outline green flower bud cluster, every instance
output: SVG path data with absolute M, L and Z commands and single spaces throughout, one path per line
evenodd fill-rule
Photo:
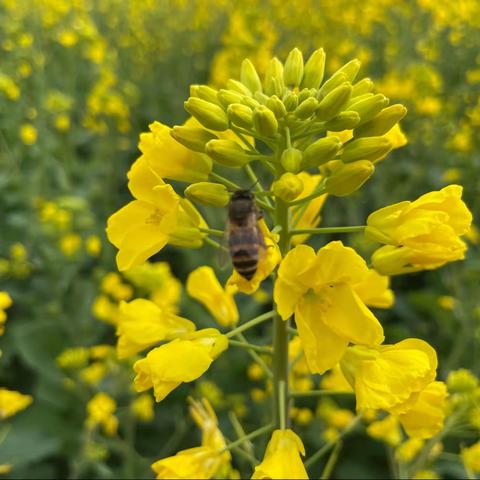
M 189 99 L 185 103 L 185 108 L 199 123 L 198 127 L 174 127 L 171 133 L 176 140 L 193 151 L 206 154 L 216 163 L 226 167 L 240 168 L 255 160 L 267 163 L 278 179 L 285 172 L 296 174 L 302 171 L 320 172 L 324 177 L 326 190 L 333 195 L 348 195 L 359 188 L 373 173 L 375 163 L 384 158 L 393 148 L 386 135 L 407 113 L 403 105 L 389 105 L 389 99 L 382 94 L 373 92 L 374 84 L 369 78 L 357 79 L 361 64 L 358 59 L 351 60 L 325 79 L 326 54 L 322 48 L 314 51 L 305 63 L 301 50 L 294 48 L 283 63 L 277 58 L 271 59 L 262 78 L 250 60 L 246 59 L 242 63 L 239 79 L 228 79 L 226 88 L 217 90 L 206 85 L 195 85 L 191 87 Z M 345 135 L 334 135 L 345 130 L 352 130 L 349 140 Z

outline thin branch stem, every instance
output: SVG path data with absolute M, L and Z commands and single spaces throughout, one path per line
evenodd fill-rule
M 223 237 L 225 234 L 226 233 L 222 230 L 206 228 L 199 227 L 200 232 L 209 234 L 210 235 L 218 236 Z
M 292 391 L 290 394 L 291 397 L 312 397 L 330 395 L 352 395 L 354 394 L 353 390 L 352 392 L 348 391 L 342 391 L 320 390 L 311 390 L 309 391 Z
M 241 445 L 246 441 L 251 440 L 259 436 L 269 432 L 274 428 L 274 424 L 269 424 L 262 427 L 238 439 L 237 440 L 226 445 L 219 453 L 223 453 L 225 451 L 230 450 Z
M 272 350 L 271 347 L 261 346 L 256 345 L 248 343 L 248 342 L 239 341 L 230 339 L 229 341 L 229 345 L 254 351 L 267 354 L 272 354 Z
M 220 249 L 225 248 L 217 242 L 207 237 L 203 238 L 204 242 L 217 249 Z
M 211 178 L 231 189 L 236 190 L 240 190 L 241 188 L 239 185 L 212 171 L 211 171 L 209 175 Z
M 256 363 L 260 364 L 259 365 L 267 376 L 269 379 L 273 378 L 273 374 L 271 370 L 268 366 L 258 354 L 253 350 L 247 350 L 248 353 Z M 240 333 L 235 336 L 240 340 L 246 342 L 244 335 Z
M 302 229 L 295 229 L 290 232 L 291 236 L 297 235 L 310 234 L 321 234 L 344 233 L 348 233 L 363 232 L 367 226 L 363 225 L 361 226 L 355 226 L 333 227 L 312 228 Z
M 274 311 L 271 311 L 260 315 L 251 320 L 244 323 L 238 327 L 225 334 L 228 339 L 259 324 L 274 317 L 275 313 Z
M 322 473 L 320 477 L 321 480 L 328 480 L 332 473 L 337 461 L 341 450 L 343 446 L 343 443 L 340 439 L 335 445 L 333 450 L 329 457 Z
M 324 182 L 321 182 L 318 188 L 313 192 L 311 194 L 293 201 L 289 202 L 288 206 L 293 206 L 297 205 L 302 204 L 318 197 L 326 193 L 326 190 Z

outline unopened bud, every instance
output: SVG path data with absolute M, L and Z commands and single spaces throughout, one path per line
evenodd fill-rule
M 345 163 L 349 163 L 358 160 L 369 160 L 373 162 L 382 158 L 392 149 L 392 145 L 387 138 L 380 136 L 374 137 L 366 137 L 353 140 L 346 145 L 341 155 L 341 160 Z
M 254 100 L 258 101 L 261 104 L 266 105 L 266 103 L 270 97 L 263 93 L 264 92 L 256 91 L 254 95 Z
M 479 381 L 475 375 L 470 371 L 466 369 L 461 369 L 452 371 L 448 374 L 446 382 L 449 392 L 454 393 L 470 393 L 474 391 L 479 385 Z
M 218 94 L 217 90 L 206 85 L 197 85 L 195 89 L 196 94 L 195 96 L 212 103 L 219 104 L 219 99 L 218 101 L 217 94 Z
M 349 195 L 359 189 L 368 179 L 373 174 L 375 167 L 371 162 L 364 160 L 345 165 L 334 172 L 331 176 L 327 178 L 325 184 L 326 192 L 332 195 L 341 197 Z
M 191 150 L 202 153 L 204 153 L 206 144 L 211 140 L 219 138 L 216 135 L 202 128 L 196 127 L 174 126 L 170 133 L 173 138 L 177 141 Z
M 242 103 L 243 99 L 243 95 L 235 91 L 224 89 L 222 89 L 218 91 L 217 97 L 221 105 L 226 108 L 229 105 L 233 103 Z
M 244 59 L 241 66 L 241 73 L 240 78 L 242 83 L 253 93 L 258 91 L 262 92 L 262 87 L 260 79 L 256 70 L 252 62 L 248 59 Z
M 294 173 L 298 173 L 302 166 L 302 161 L 303 155 L 301 151 L 295 148 L 290 147 L 284 150 L 281 157 L 280 162 L 283 168 L 288 172 Z
M 325 64 L 325 53 L 322 48 L 313 52 L 309 59 L 305 65 L 304 72 L 304 76 L 302 82 L 302 86 L 309 88 L 313 88 L 318 89 L 322 81 L 324 76 Z
M 360 102 L 369 98 L 373 97 L 375 95 L 372 93 L 366 93 L 364 94 L 363 94 L 353 98 L 351 96 L 347 106 L 347 108 L 353 105 L 358 102 Z
M 243 95 L 249 96 L 250 97 L 252 96 L 252 92 L 242 83 L 238 81 L 233 79 L 229 79 L 227 82 L 227 88 L 231 90 L 235 91 Z
M 310 97 L 305 100 L 296 108 L 294 112 L 295 116 L 301 120 L 304 120 L 310 117 L 315 112 L 318 107 L 319 103 L 314 97 Z
M 287 111 L 283 102 L 275 95 L 273 95 L 267 100 L 266 105 L 270 110 L 272 110 L 275 115 L 277 119 L 283 118 L 287 113 Z
M 360 115 L 361 119 L 360 125 L 371 120 L 383 109 L 388 106 L 389 99 L 382 94 L 377 94 L 373 96 L 359 101 L 348 107 L 348 110 L 355 111 Z
M 353 59 L 340 68 L 334 75 L 343 74 L 345 75 L 347 80 L 351 82 L 353 82 L 355 79 L 357 75 L 360 68 L 361 64 L 360 60 L 356 59 Z
M 264 106 L 259 106 L 253 113 L 253 119 L 254 127 L 257 133 L 262 136 L 270 137 L 276 134 L 278 129 L 278 123 L 276 118 L 274 114 L 271 110 Z
M 354 128 L 360 121 L 360 117 L 357 112 L 349 111 L 342 111 L 336 116 L 325 124 L 325 128 L 329 131 L 338 132 L 345 130 L 350 130 Z
M 206 152 L 213 160 L 222 165 L 235 168 L 241 167 L 247 164 L 251 159 L 249 155 L 233 140 L 225 140 L 221 139 L 219 140 L 212 140 L 206 144 Z
M 354 137 L 376 136 L 380 136 L 385 134 L 407 114 L 407 110 L 402 104 L 395 104 L 384 109 L 375 117 L 371 120 L 358 127 L 354 132 Z
M 288 112 L 292 112 L 297 108 L 298 104 L 298 95 L 293 92 L 289 92 L 285 97 L 283 101 L 284 104 L 287 111 Z
M 320 100 L 324 98 L 327 94 L 340 85 L 346 82 L 347 78 L 345 74 L 341 73 L 332 76 L 324 83 L 318 91 L 317 98 Z
M 275 196 L 286 202 L 292 201 L 296 198 L 302 193 L 304 186 L 302 180 L 298 176 L 288 172 L 285 173 L 277 180 L 272 184 L 272 190 Z
M 228 129 L 228 119 L 225 111 L 219 106 L 196 97 L 190 97 L 184 104 L 186 110 L 202 124 L 206 128 L 216 131 L 223 131 Z
M 222 207 L 227 205 L 230 200 L 230 196 L 226 187 L 222 184 L 207 182 L 199 182 L 189 185 L 185 190 L 185 196 L 191 200 L 207 206 L 217 206 Z
M 242 127 L 248 128 L 252 128 L 253 124 L 253 114 L 252 110 L 247 106 L 239 103 L 235 103 L 230 105 L 227 109 L 227 114 L 229 119 L 235 124 Z
M 260 103 L 255 99 L 251 97 L 245 96 L 244 96 L 242 100 L 242 103 L 249 107 L 253 110 L 260 106 Z
M 356 97 L 365 93 L 368 93 L 372 91 L 374 87 L 374 85 L 373 81 L 369 78 L 363 78 L 363 79 L 359 81 L 353 85 L 352 97 Z
M 311 96 L 310 91 L 311 90 L 307 88 L 303 88 L 298 94 L 298 99 L 299 105 Z
M 280 97 L 282 96 L 285 87 L 284 78 L 284 68 L 282 63 L 278 60 L 279 59 L 275 57 L 271 59 L 267 67 L 265 77 L 265 91 L 267 95 L 276 95 Z
M 316 111 L 317 119 L 321 121 L 328 121 L 332 119 L 341 112 L 347 103 L 350 97 L 352 89 L 352 85 L 346 82 L 345 83 L 337 87 L 325 96 L 321 102 L 320 102 Z
M 320 139 L 307 147 L 303 153 L 303 168 L 310 168 L 317 167 L 327 162 L 335 157 L 338 152 L 342 147 L 342 143 L 337 136 L 328 136 Z
M 284 81 L 287 86 L 297 87 L 301 84 L 303 76 L 304 70 L 304 65 L 302 52 L 297 48 L 293 48 L 295 49 L 291 50 L 285 62 L 284 71 Z

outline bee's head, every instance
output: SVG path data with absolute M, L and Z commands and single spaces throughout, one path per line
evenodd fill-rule
M 247 190 L 236 190 L 232 195 L 231 199 L 232 201 L 237 200 L 248 200 L 252 201 L 254 200 L 254 196 L 253 192 L 249 189 Z

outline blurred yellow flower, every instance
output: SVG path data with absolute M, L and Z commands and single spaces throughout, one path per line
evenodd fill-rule
M 417 438 L 411 438 L 399 445 L 395 452 L 395 458 L 400 462 L 407 463 L 412 461 L 417 455 L 423 447 L 425 443 L 423 439 Z
M 236 287 L 228 286 L 224 289 L 220 284 L 213 269 L 208 266 L 202 266 L 190 273 L 187 280 L 186 288 L 189 295 L 197 300 L 204 305 L 216 320 L 220 326 L 225 327 L 234 325 L 238 322 L 239 316 L 236 304 L 233 295 L 236 291 Z
M 388 415 L 383 419 L 376 421 L 372 422 L 367 428 L 367 434 L 373 438 L 380 440 L 393 447 L 397 446 L 401 443 L 402 439 L 402 434 L 399 423 L 398 419 L 392 415 Z
M 154 417 L 154 404 L 152 396 L 148 393 L 144 393 L 137 396 L 131 403 L 130 408 L 135 417 L 139 420 L 143 422 L 150 422 Z
M 60 238 L 60 249 L 63 254 L 67 257 L 71 257 L 75 255 L 79 250 L 81 246 L 82 240 L 78 234 L 74 233 L 67 233 Z
M 118 426 L 118 421 L 117 417 L 113 415 L 117 407 L 115 400 L 105 393 L 103 392 L 99 392 L 92 397 L 87 404 L 87 414 L 86 425 L 89 429 L 93 429 L 98 426 L 102 426 L 104 433 L 108 436 L 112 436 L 116 434 Z
M 384 275 L 391 275 L 412 272 L 420 270 L 437 268 L 450 261 L 463 259 L 466 251 L 466 245 L 459 237 L 466 234 L 470 228 L 472 216 L 466 205 L 461 199 L 462 187 L 455 185 L 450 185 L 439 191 L 427 193 L 413 202 L 405 201 L 378 210 L 370 215 L 367 220 L 367 227 L 365 232 L 368 237 L 386 245 L 376 250 L 372 256 L 372 261 L 374 268 Z
M 355 285 L 360 284 L 369 274 L 369 270 L 364 260 L 351 248 L 343 246 L 342 242 L 334 241 L 321 248 L 316 255 L 310 246 L 300 245 L 289 252 L 283 260 L 278 271 L 278 277 L 274 289 L 274 298 L 279 313 L 286 321 L 295 311 L 295 318 L 308 365 L 312 373 L 323 373 L 337 364 L 344 354 L 349 343 L 371 345 L 380 344 L 384 338 L 381 325 L 356 292 Z
M 304 446 L 300 438 L 290 429 L 284 430 L 275 430 L 267 446 L 263 461 L 256 467 L 251 479 L 308 479 L 308 475 L 303 464 L 300 454 L 305 456 L 305 451 Z
M 470 446 L 463 448 L 461 452 L 461 457 L 464 465 L 470 472 L 476 473 L 480 472 L 480 441 Z
M 7 314 L 5 313 L 5 309 L 9 308 L 12 304 L 12 300 L 10 296 L 7 292 L 1 291 L 0 292 L 0 336 L 4 334 L 5 328 L 5 323 L 7 319 Z
M 6 75 L 0 72 L 0 92 L 4 95 L 10 100 L 15 101 L 20 97 L 21 91 L 17 84 L 15 83 L 13 79 Z
M 56 362 L 59 367 L 63 369 L 78 369 L 86 366 L 88 362 L 89 358 L 89 352 L 88 348 L 84 347 L 72 347 L 64 350 L 56 357 Z
M 354 392 L 351 386 L 345 378 L 343 374 L 339 365 L 337 363 L 333 368 L 323 375 L 320 381 L 320 387 L 325 390 L 347 392 Z
M 37 130 L 32 124 L 26 123 L 27 124 L 22 124 L 20 128 L 20 138 L 22 142 L 26 145 L 33 145 L 37 142 L 38 134 Z
M 88 254 L 94 257 L 96 257 L 100 255 L 102 248 L 102 243 L 100 238 L 96 235 L 89 235 L 85 241 L 85 249 Z
M 8 418 L 25 409 L 32 403 L 33 399 L 30 395 L 25 395 L 15 391 L 9 390 L 5 388 L 0 388 L 0 420 Z
M 116 333 L 118 337 L 117 348 L 117 354 L 119 359 L 127 358 L 137 353 L 162 341 L 175 339 L 195 330 L 195 325 L 191 321 L 175 315 L 163 310 L 154 303 L 145 299 L 136 299 L 128 303 L 124 302 L 120 303 L 118 321 Z
M 181 339 L 176 339 L 171 342 L 151 350 L 146 357 L 134 363 L 134 369 L 137 375 L 134 380 L 135 389 L 139 392 L 153 388 L 156 401 L 160 402 L 173 390 L 184 382 L 190 382 L 198 378 L 206 372 L 215 358 L 228 348 L 228 340 L 215 329 L 210 328 L 194 332 Z
M 382 409 L 397 414 L 405 413 L 416 401 L 420 392 L 435 379 L 437 364 L 437 358 L 435 350 L 427 343 L 418 339 L 407 339 L 392 345 L 381 345 L 373 347 L 359 346 L 349 347 L 340 363 L 343 373 L 354 389 L 356 396 L 356 409 L 361 412 L 366 409 Z
M 79 373 L 81 380 L 90 385 L 95 386 L 100 383 L 107 373 L 107 368 L 105 364 L 101 362 L 93 362 L 93 363 L 81 370 Z
M 446 295 L 438 297 L 438 303 L 440 307 L 446 310 L 452 310 L 455 308 L 456 300 L 451 296 L 447 296 Z

